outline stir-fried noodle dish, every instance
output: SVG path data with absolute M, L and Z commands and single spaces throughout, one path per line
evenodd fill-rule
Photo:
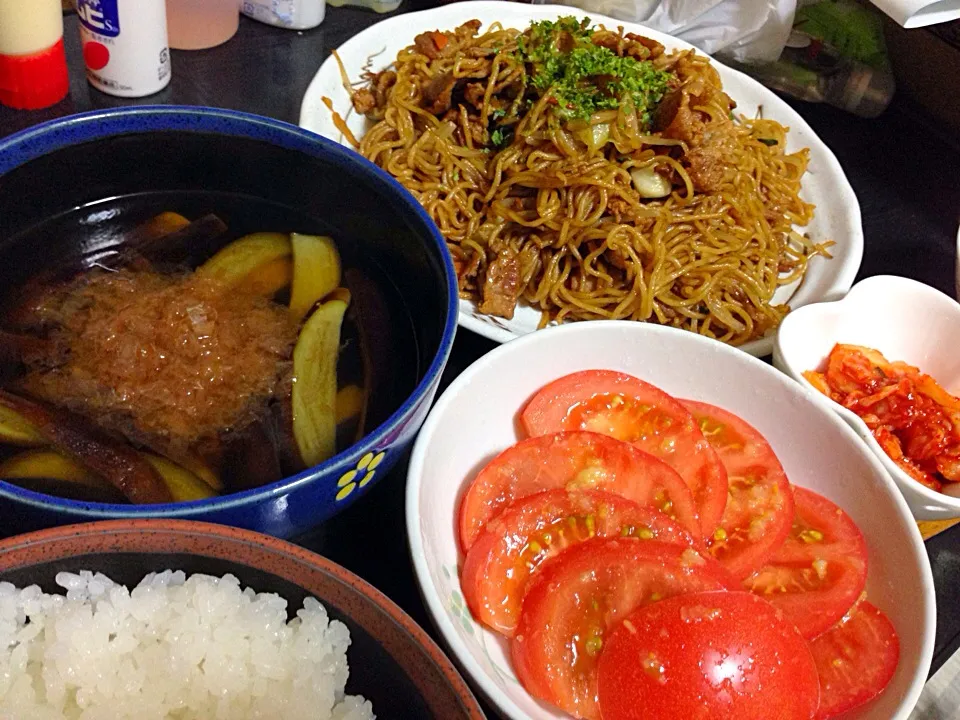
M 525 302 L 542 311 L 541 322 L 595 319 L 631 319 L 681 327 L 737 345 L 762 336 L 777 326 L 790 307 L 772 302 L 776 288 L 801 280 L 812 256 L 828 255 L 829 242 L 815 242 L 797 230 L 810 222 L 814 208 L 799 197 L 809 151 L 786 152 L 787 128 L 768 118 L 739 116 L 709 60 L 691 50 L 668 52 L 655 40 L 569 17 L 533 23 L 523 32 L 493 24 L 481 35 L 478 19 L 451 30 L 422 33 L 381 73 L 368 73 L 350 89 L 354 110 L 368 118 L 369 128 L 358 141 L 338 116 L 335 121 L 363 155 L 392 174 L 419 199 L 445 236 L 457 271 L 461 296 L 476 301 L 480 313 L 510 319 L 519 303 Z

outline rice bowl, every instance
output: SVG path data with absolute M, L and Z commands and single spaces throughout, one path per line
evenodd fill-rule
M 444 653 L 414 620 L 384 594 L 347 569 L 303 547 L 254 532 L 216 524 L 168 520 L 143 519 L 78 524 L 0 539 L 0 580 L 21 589 L 36 585 L 43 593 L 66 595 L 56 579 L 61 572 L 80 577 L 83 570 L 103 573 L 117 583 L 135 589 L 149 572 L 163 573 L 172 568 L 183 571 L 185 576 L 204 575 L 212 579 L 232 576 L 238 580 L 237 596 L 248 586 L 261 593 L 274 593 L 288 602 L 282 617 L 285 624 L 309 597 L 322 603 L 331 626 L 335 620 L 349 631 L 347 694 L 362 694 L 371 704 L 378 720 L 402 720 L 433 717 L 448 720 L 484 720 L 485 715 L 468 687 Z M 280 706 L 274 711 L 248 717 L 268 719 L 289 717 Z M 25 720 L 22 715 L 12 715 L 0 705 L 1 720 Z M 166 666 L 148 680 L 155 683 L 171 673 Z M 161 720 L 140 709 L 137 720 Z M 247 716 L 239 712 L 220 716 L 235 720 L 246 720 Z M 350 715 L 331 713 L 336 720 L 352 720 Z M 104 715 L 89 714 L 83 719 L 102 720 Z M 11 632 L 9 622 L 5 628 L 0 618 L 0 632 Z M 220 635 L 211 635 L 211 644 L 220 642 Z M 259 659 L 262 648 L 250 649 Z M 106 718 L 115 718 L 111 707 Z
M 57 573 L 56 582 L 66 594 L 46 594 L 35 584 L 20 590 L 8 582 L 0 583 L 0 717 L 27 720 L 54 718 L 112 719 L 141 717 L 191 719 L 272 718 L 324 720 L 373 720 L 372 703 L 344 692 L 349 673 L 347 654 L 351 636 L 345 624 L 329 618 L 324 605 L 310 596 L 288 623 L 287 601 L 279 595 L 242 587 L 235 575 L 216 577 L 170 570 L 148 574 L 132 591 L 98 572 Z

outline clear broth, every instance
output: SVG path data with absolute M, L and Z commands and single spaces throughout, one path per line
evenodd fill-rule
M 103 200 L 60 214 L 10 239 L 3 276 L 8 290 L 0 308 L 7 308 L 17 301 L 27 283 L 36 282 L 39 273 L 56 281 L 64 280 L 117 260 L 125 249 L 127 239 L 134 228 L 162 212 L 176 212 L 193 221 L 212 212 L 225 222 L 229 230 L 203 251 L 204 255 L 190 258 L 189 267 L 194 267 L 233 240 L 256 231 L 326 235 L 333 237 L 343 261 L 344 277 L 342 284 L 350 290 L 353 299 L 343 326 L 338 367 L 338 386 L 357 385 L 367 390 L 363 434 L 369 434 L 392 414 L 412 392 L 418 380 L 419 354 L 410 310 L 384 270 L 359 252 L 346 236 L 323 221 L 280 204 L 241 194 L 180 191 L 137 194 Z M 79 485 L 11 479 L 16 483 L 45 492 L 88 500 L 106 499 Z M 238 480 L 234 469 L 244 458 L 225 458 L 223 468 L 224 494 L 250 486 Z M 337 452 L 344 450 L 359 439 L 357 422 L 346 422 L 337 427 Z M 157 270 L 183 270 L 182 262 L 165 263 L 162 247 L 155 255 Z M 46 248 L 45 256 L 57 259 L 44 268 L 36 268 L 37 247 Z M 23 449 L 4 444 L 0 448 L 0 462 Z M 288 298 L 281 293 L 275 301 L 285 303 Z

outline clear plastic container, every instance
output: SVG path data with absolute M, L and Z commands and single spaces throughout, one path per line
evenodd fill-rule
M 325 15 L 325 0 L 242 0 L 241 11 L 244 15 L 261 22 L 289 29 L 304 30 L 316 27 L 321 23 Z
M 401 0 L 327 0 L 328 4 L 335 7 L 350 6 L 366 8 L 374 11 L 378 13 L 387 13 L 397 9 L 401 5 Z
M 241 0 L 166 0 L 169 46 L 174 49 L 193 50 L 211 48 L 226 42 L 238 31 Z
M 720 58 L 749 74 L 773 89 L 809 102 L 827 103 L 863 117 L 874 118 L 881 114 L 889 104 L 895 91 L 895 84 L 884 39 L 883 21 L 878 13 L 851 0 L 799 0 L 794 26 L 777 61 L 764 64 L 739 65 L 728 58 Z
M 741 64 L 727 57 L 721 58 L 726 62 L 754 77 L 768 87 L 808 102 L 826 103 L 863 117 L 874 118 L 880 115 L 889 104 L 895 91 L 895 79 L 887 68 L 875 68 L 845 57 L 829 45 L 798 31 L 793 31 L 780 58 L 775 62 L 763 64 Z

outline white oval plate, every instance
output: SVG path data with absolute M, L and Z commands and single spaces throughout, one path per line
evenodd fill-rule
M 813 221 L 804 229 L 816 240 L 834 240 L 833 259 L 814 258 L 802 283 L 781 288 L 774 297 L 775 302 L 789 302 L 793 308 L 820 301 L 839 299 L 850 289 L 863 257 L 863 238 L 859 203 L 836 157 L 789 105 L 755 80 L 714 60 L 727 93 L 738 103 L 737 112 L 752 117 L 761 107 L 764 116 L 789 127 L 788 151 L 810 147 L 810 162 L 802 193 L 804 199 L 817 205 Z M 626 30 L 641 33 L 662 43 L 668 50 L 692 48 L 690 44 L 645 27 L 563 6 L 475 0 L 387 18 L 356 35 L 337 49 L 352 82 L 358 80 L 365 68 L 378 72 L 391 64 L 400 50 L 412 43 L 416 35 L 427 30 L 450 30 L 475 17 L 483 23 L 482 31 L 497 20 L 504 26 L 523 30 L 533 20 L 554 19 L 565 14 L 589 18 L 612 29 L 622 24 Z M 331 55 L 322 65 L 305 94 L 301 107 L 300 126 L 343 144 L 350 145 L 334 125 L 331 112 L 322 101 L 323 96 L 330 98 L 334 107 L 357 137 L 362 137 L 369 125 L 365 117 L 354 113 L 335 60 Z M 482 315 L 471 301 L 460 300 L 459 325 L 498 342 L 505 342 L 537 330 L 541 312 L 525 304 L 518 307 L 512 320 Z M 775 332 L 740 347 L 745 351 L 760 357 L 771 354 Z

